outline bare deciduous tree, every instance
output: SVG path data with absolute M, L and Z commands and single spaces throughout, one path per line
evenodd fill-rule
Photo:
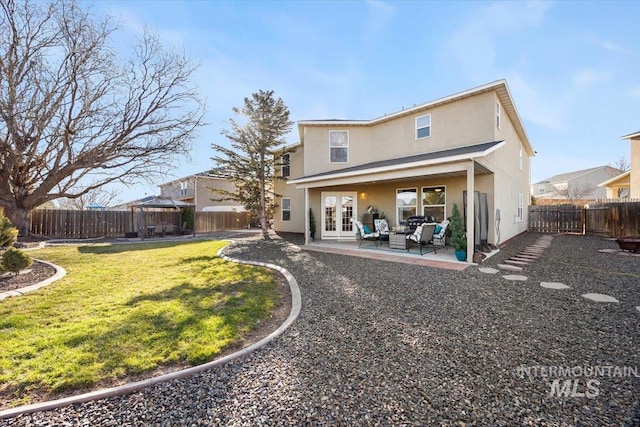
M 60 209 L 79 210 L 84 210 L 89 204 L 97 204 L 106 207 L 120 202 L 116 198 L 121 192 L 114 189 L 107 189 L 103 187 L 101 188 L 96 188 L 75 198 L 63 198 L 58 201 Z
M 597 187 L 587 182 L 581 181 L 579 182 L 569 183 L 566 188 L 558 189 L 556 193 L 561 196 L 567 199 L 568 203 L 573 204 L 580 200 L 587 198 Z
M 630 169 L 630 165 L 628 160 L 624 157 L 620 157 L 619 159 L 612 164 L 610 164 L 610 166 L 618 170 L 620 174 L 629 170 Z
M 196 67 L 183 53 L 165 51 L 155 37 L 147 32 L 134 46 L 130 57 L 121 60 L 115 47 L 110 45 L 110 37 L 118 28 L 109 17 L 97 18 L 82 10 L 75 0 L 50 0 L 46 2 L 27 0 L 2 0 L 0 4 L 0 186 L 0 206 L 23 234 L 28 234 L 28 213 L 36 207 L 57 198 L 76 198 L 112 182 L 129 184 L 158 175 L 180 156 L 187 155 L 196 131 L 203 123 L 204 106 L 190 80 Z

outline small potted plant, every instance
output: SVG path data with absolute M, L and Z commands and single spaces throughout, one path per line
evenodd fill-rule
M 315 219 L 313 212 L 311 208 L 309 208 L 309 230 L 312 241 L 315 241 L 316 226 Z
M 450 220 L 449 228 L 451 231 L 451 244 L 454 248 L 456 257 L 459 261 L 466 261 L 467 255 L 467 239 L 462 220 L 457 204 L 454 203 Z

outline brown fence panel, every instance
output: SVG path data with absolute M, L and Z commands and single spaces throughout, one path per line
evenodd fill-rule
M 54 238 L 65 238 L 69 239 L 107 237 L 123 237 L 128 232 L 138 232 L 140 236 L 143 231 L 152 225 L 157 232 L 172 229 L 177 232 L 183 228 L 180 210 L 145 210 L 143 214 L 139 210 L 129 211 L 101 211 L 59 210 L 39 209 L 33 211 L 31 217 L 31 233 Z M 243 229 L 248 227 L 250 223 L 250 215 L 245 212 L 197 212 L 195 228 L 197 233 L 203 233 L 234 229 Z
M 56 238 L 84 238 L 107 237 L 123 237 L 126 230 L 130 229 L 130 223 L 131 213 L 126 211 L 94 211 L 38 209 L 33 211 L 31 215 L 31 233 Z
M 590 206 L 586 212 L 586 234 L 597 235 L 607 237 L 618 237 L 635 236 L 640 235 L 640 202 L 630 202 L 624 203 L 617 202 L 613 203 L 607 203 Z
M 576 206 L 559 206 L 551 205 L 537 206 L 529 206 L 528 225 L 528 229 L 532 231 L 548 233 L 568 232 L 577 233 L 583 233 L 585 217 L 584 216 L 584 209 Z
M 226 230 L 241 229 L 247 229 L 250 223 L 250 214 L 246 212 L 199 212 L 196 213 L 195 224 L 195 229 L 197 233 L 203 233 Z

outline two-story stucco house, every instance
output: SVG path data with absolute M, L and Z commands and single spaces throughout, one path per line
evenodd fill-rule
M 289 154 L 280 173 L 288 176 L 287 181 L 276 181 L 275 193 L 282 196 L 280 212 L 274 216 L 275 231 L 303 232 L 309 242 L 309 208 L 314 212 L 316 223 L 316 239 L 355 239 L 354 219 L 359 219 L 370 205 L 385 213 L 391 227 L 413 215 L 430 215 L 441 221 L 450 216 L 454 202 L 463 213 L 464 194 L 484 193 L 488 207 L 488 244 L 498 244 L 526 230 L 530 180 L 530 159 L 534 153 L 505 80 L 495 82 L 371 120 L 305 120 L 297 122 L 300 140 L 294 153 Z M 468 203 L 466 207 L 468 260 L 473 260 L 475 203 Z
M 235 186 L 223 177 L 215 176 L 208 173 L 198 173 L 173 180 L 159 185 L 161 197 L 165 197 L 190 203 L 196 206 L 196 211 L 245 211 L 244 207 L 237 202 L 231 200 L 219 201 L 213 199 L 221 197 L 213 194 L 211 190 L 215 188 L 230 191 L 235 191 Z

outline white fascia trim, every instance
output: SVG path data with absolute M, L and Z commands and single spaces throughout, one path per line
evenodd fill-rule
M 631 139 L 633 138 L 640 137 L 640 132 L 634 132 L 636 133 L 629 134 L 621 137 L 620 139 L 623 140 Z
M 483 157 L 503 146 L 506 141 L 502 141 L 494 146 L 483 151 L 474 152 L 465 154 L 421 161 L 413 162 L 360 170 L 331 174 L 308 178 L 297 179 L 288 181 L 289 184 L 299 184 L 310 183 L 318 181 L 324 181 L 328 179 L 332 179 L 352 177 L 362 175 L 388 172 L 397 170 L 401 170 L 434 165 L 439 164 L 456 162 L 466 160 L 472 160 L 478 157 Z
M 618 180 L 630 175 L 631 171 L 630 170 L 626 172 L 625 172 L 606 181 L 599 184 L 598 183 L 598 187 L 602 187 L 610 184 Z

